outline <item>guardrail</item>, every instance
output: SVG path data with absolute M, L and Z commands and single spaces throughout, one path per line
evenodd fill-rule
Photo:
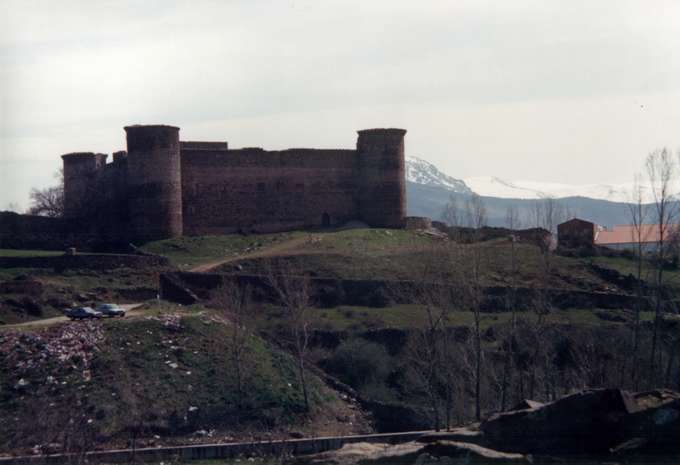
M 300 455 L 310 454 L 339 449 L 347 444 L 363 442 L 396 444 L 413 441 L 431 431 L 418 431 L 416 432 L 390 433 L 281 440 L 215 444 L 204 444 L 150 448 L 91 451 L 81 455 L 71 454 L 59 454 L 9 457 L 0 457 L 0 465 L 64 464 L 77 457 L 82 457 L 89 462 L 100 463 L 126 463 L 136 461 L 159 462 L 165 460 L 198 460 L 231 458 L 242 456 L 258 455 L 263 456 Z

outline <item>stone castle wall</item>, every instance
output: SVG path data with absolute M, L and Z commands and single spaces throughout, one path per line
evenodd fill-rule
M 342 223 L 358 216 L 358 192 L 356 183 L 357 167 L 357 155 L 355 150 L 331 150 L 293 149 L 281 151 L 266 151 L 254 148 L 218 151 L 182 150 L 182 188 L 184 225 L 186 234 L 212 234 L 237 231 L 252 232 L 266 232 Z
M 397 228 L 404 227 L 405 214 L 406 210 L 404 138 L 406 131 L 402 129 L 389 128 L 391 129 L 372 129 L 359 131 L 357 146 L 360 164 L 359 177 L 360 217 L 371 225 L 376 227 Z
M 125 127 L 127 138 L 127 163 L 128 167 L 127 186 L 130 237 L 134 240 L 142 242 L 159 238 L 182 236 L 183 230 L 182 207 L 182 191 L 180 153 L 179 128 L 165 125 L 155 125 L 153 126 L 131 126 Z
M 89 221 L 85 223 L 81 220 L 69 218 L 56 218 L 19 214 L 12 212 L 0 212 L 0 249 L 64 250 L 69 247 L 76 247 L 88 250 L 108 250 L 121 248 L 120 238 L 105 232 L 103 226 L 93 225 Z
M 405 209 L 404 129 L 375 129 L 360 131 L 356 149 L 317 149 L 297 148 L 278 151 L 266 151 L 260 148 L 229 149 L 226 142 L 180 141 L 178 127 L 160 125 L 126 127 L 127 152 L 115 152 L 113 163 L 105 164 L 106 154 L 82 153 L 63 155 L 68 218 L 88 220 L 88 228 L 111 242 L 130 241 L 140 243 L 151 240 L 188 235 L 220 234 L 234 232 L 273 232 L 303 228 L 338 225 L 356 218 L 376 227 L 404 227 Z

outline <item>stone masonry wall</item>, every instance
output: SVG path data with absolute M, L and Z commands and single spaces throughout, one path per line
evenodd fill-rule
M 267 151 L 257 148 L 245 148 L 234 150 L 183 150 L 181 159 L 184 230 L 185 234 L 214 234 L 238 231 L 251 232 L 271 232 L 305 227 L 338 224 L 358 216 L 356 175 L 357 155 L 355 150 L 292 149 L 280 151 Z
M 150 125 L 146 126 L 134 125 L 125 127 L 127 139 L 127 178 L 129 222 L 129 233 L 132 240 L 139 242 L 181 236 L 183 231 L 181 196 L 181 185 L 179 128 L 165 125 Z
M 12 212 L 0 212 L 0 248 L 16 249 L 62 250 L 74 246 L 92 246 L 96 239 L 86 230 L 78 227 L 77 223 L 68 219 L 16 214 Z
M 405 207 L 404 140 L 405 130 L 392 128 L 360 130 L 356 149 L 319 149 L 297 148 L 278 151 L 266 151 L 260 148 L 229 149 L 227 142 L 179 141 L 179 128 L 165 125 L 135 125 L 125 127 L 127 135 L 127 152 L 115 152 L 113 163 L 105 164 L 106 155 L 90 153 L 64 154 L 65 188 L 72 207 L 69 216 L 80 221 L 80 228 L 102 241 L 111 244 L 143 243 L 148 241 L 188 235 L 222 234 L 235 232 L 260 233 L 339 225 L 351 220 L 361 220 L 373 227 L 404 227 Z

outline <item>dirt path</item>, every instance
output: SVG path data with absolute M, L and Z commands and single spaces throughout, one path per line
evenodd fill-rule
M 269 247 L 240 255 L 228 257 L 223 259 L 206 263 L 193 267 L 188 271 L 195 272 L 208 272 L 224 264 L 244 259 L 261 258 L 283 255 L 301 246 L 314 240 L 316 236 L 311 234 L 305 236 L 293 238 L 284 242 L 278 243 Z
M 0 329 L 6 329 L 26 327 L 37 327 L 50 326 L 56 324 L 71 321 L 65 316 L 59 316 L 25 322 L 7 325 L 3 325 Z M 142 310 L 135 310 L 143 304 L 139 303 L 135 303 L 133 304 L 120 304 L 119 306 L 126 311 L 126 317 L 131 317 L 138 316 Z

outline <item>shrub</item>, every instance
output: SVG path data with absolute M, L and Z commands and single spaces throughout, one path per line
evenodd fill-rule
M 355 317 L 355 313 L 353 309 L 350 308 L 346 308 L 341 310 L 341 314 L 347 319 L 352 319 Z
M 390 306 L 392 302 L 390 297 L 387 291 L 381 287 L 374 290 L 371 294 L 369 298 L 369 306 L 376 308 L 384 308 Z
M 28 297 L 24 297 L 21 302 L 21 306 L 26 312 L 28 314 L 35 317 L 39 317 L 43 316 L 43 310 L 41 306 L 34 300 Z
M 346 298 L 344 290 L 340 281 L 337 281 L 331 285 L 323 286 L 319 289 L 318 301 L 321 308 L 333 308 L 343 304 Z
M 370 384 L 380 384 L 386 379 L 391 370 L 391 358 L 383 346 L 360 338 L 354 338 L 346 341 L 339 345 L 333 354 L 325 363 L 327 369 L 336 375 L 344 382 L 357 389 Z

